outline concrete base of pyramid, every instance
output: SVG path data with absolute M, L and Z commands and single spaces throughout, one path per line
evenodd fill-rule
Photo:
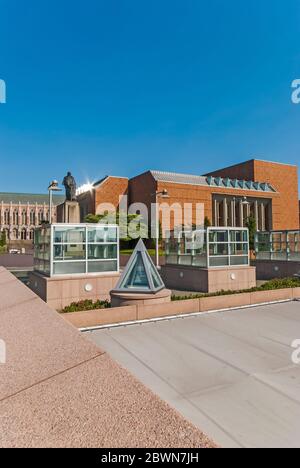
M 111 297 L 111 307 L 118 307 L 136 305 L 154 305 L 166 303 L 171 301 L 171 291 L 165 288 L 155 293 L 139 293 L 135 292 L 133 293 L 127 292 L 123 292 L 111 291 L 110 295 Z

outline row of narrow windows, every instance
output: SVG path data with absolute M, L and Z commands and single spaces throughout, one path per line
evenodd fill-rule
M 8 240 L 27 240 L 27 231 L 26 229 L 22 229 L 20 232 L 16 229 L 13 229 L 10 234 L 9 230 L 3 230 L 3 232 L 5 232 L 7 241 Z M 31 230 L 29 232 L 29 239 L 32 240 L 34 239 L 34 232 L 35 231 Z
M 17 225 L 21 224 L 25 225 L 29 224 L 34 225 L 36 224 L 36 214 L 35 210 L 31 210 L 29 214 L 29 216 L 27 216 L 27 211 L 23 210 L 21 214 L 22 215 L 20 215 L 18 210 L 14 210 L 12 214 L 12 224 Z M 9 225 L 10 223 L 10 212 L 7 208 L 4 212 L 4 224 Z M 37 219 L 39 224 L 43 221 L 45 221 L 44 211 L 40 210 L 37 215 Z M 46 214 L 46 219 L 48 216 L 48 211 Z M 29 221 L 28 223 L 28 219 L 29 217 Z

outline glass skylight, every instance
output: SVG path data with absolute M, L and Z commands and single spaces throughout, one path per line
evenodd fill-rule
M 117 291 L 139 292 L 150 293 L 154 293 L 164 288 L 165 286 L 145 247 L 144 242 L 140 239 L 122 275 L 116 288 Z

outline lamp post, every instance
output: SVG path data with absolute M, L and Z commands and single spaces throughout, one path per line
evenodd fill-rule
M 155 195 L 156 199 L 156 246 L 155 250 L 156 262 L 156 266 L 159 270 L 160 267 L 159 258 L 159 213 L 158 198 L 161 198 L 166 199 L 170 198 L 167 190 L 165 189 L 161 191 L 156 191 Z
M 234 205 L 233 203 L 234 211 L 234 221 L 236 217 L 236 202 L 238 201 L 242 207 L 243 208 L 245 206 L 249 206 L 250 204 L 246 196 L 244 196 L 241 198 L 233 197 L 233 199 Z M 243 227 L 243 217 L 241 217 L 240 224 L 241 222 L 241 227 Z M 234 223 L 235 225 L 235 220 Z
M 52 212 L 53 210 L 53 192 L 59 192 L 63 190 L 58 187 L 58 182 L 57 180 L 53 180 L 50 184 L 48 188 L 49 196 L 49 223 L 52 224 L 53 216 Z

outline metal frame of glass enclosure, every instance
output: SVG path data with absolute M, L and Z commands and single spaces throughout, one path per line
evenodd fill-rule
M 259 260 L 293 261 L 300 261 L 300 230 L 288 230 L 286 231 L 257 232 L 255 236 L 255 245 L 256 259 Z
M 210 227 L 206 229 L 191 231 L 183 231 L 179 233 L 172 238 L 166 240 L 165 244 L 166 256 L 166 264 L 170 264 L 190 266 L 202 268 L 223 268 L 243 266 L 250 266 L 249 237 L 249 232 L 247 228 L 219 227 Z
M 119 228 L 117 225 L 85 224 L 53 224 L 51 225 L 44 225 L 35 229 L 34 250 L 34 270 L 45 275 L 50 277 L 57 276 L 82 275 L 82 274 L 95 275 L 119 272 Z

